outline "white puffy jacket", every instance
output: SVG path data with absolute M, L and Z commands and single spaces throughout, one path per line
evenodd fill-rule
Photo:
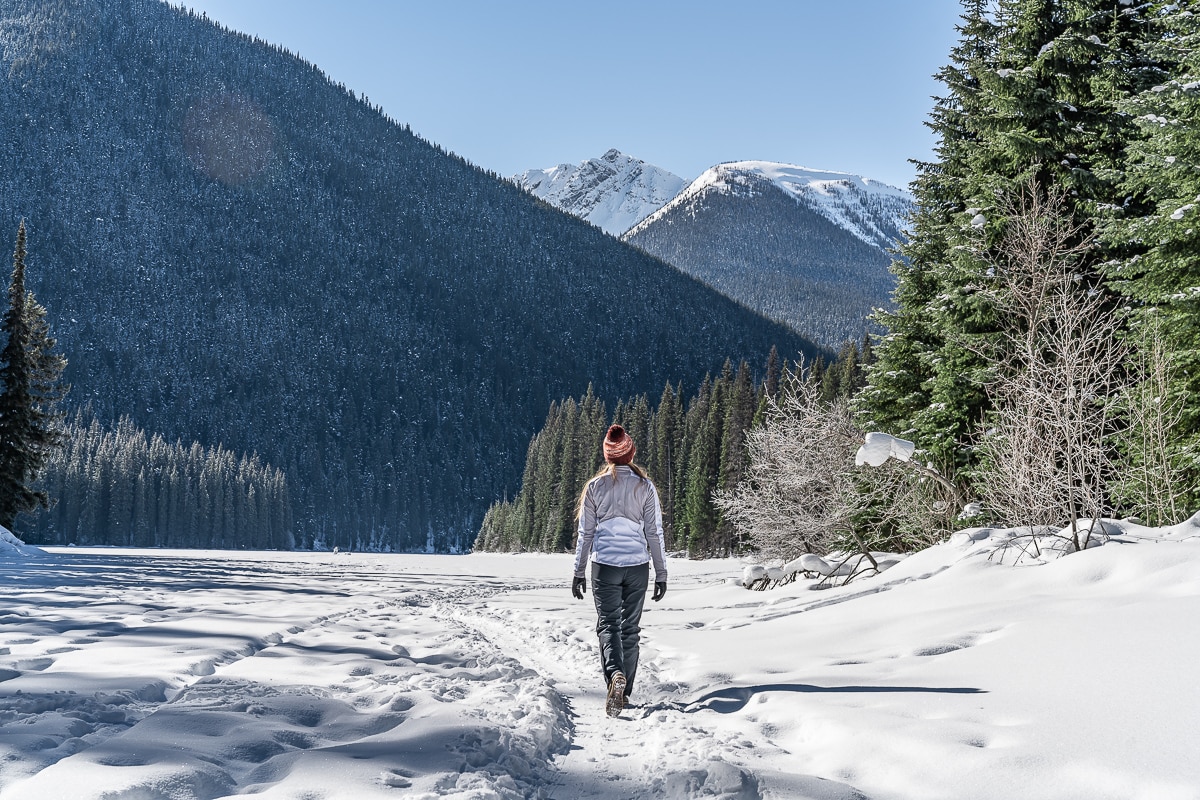
M 656 489 L 651 481 L 641 478 L 627 466 L 618 466 L 612 476 L 606 473 L 592 479 L 586 487 L 579 523 L 574 575 L 583 578 L 590 558 L 597 563 L 613 566 L 633 566 L 653 562 L 655 582 L 666 582 L 667 574 L 660 502 Z

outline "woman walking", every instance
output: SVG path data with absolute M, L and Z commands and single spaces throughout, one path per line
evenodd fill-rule
M 620 425 L 611 425 L 602 444 L 606 466 L 585 485 L 577 510 L 578 534 L 572 593 L 576 599 L 582 599 L 587 585 L 586 574 L 590 557 L 594 601 L 598 617 L 597 630 L 603 671 L 607 687 L 606 714 L 617 717 L 631 693 L 638 662 L 640 622 L 652 561 L 654 569 L 653 601 L 659 601 L 666 594 L 667 578 L 660 504 L 656 488 L 643 469 L 632 463 L 636 450 L 632 439 Z

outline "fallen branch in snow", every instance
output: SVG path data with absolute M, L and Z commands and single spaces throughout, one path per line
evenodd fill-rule
M 832 553 L 823 557 L 809 552 L 779 567 L 769 567 L 758 565 L 747 566 L 743 571 L 741 585 L 750 590 L 760 591 L 792 583 L 802 576 L 818 582 L 809 588 L 817 589 L 846 584 L 857 578 L 877 575 L 903 560 L 905 556 L 893 553 L 875 552 L 849 552 L 845 553 Z
M 1077 520 L 1074 524 L 1062 527 L 1050 526 L 1024 526 L 1012 528 L 974 528 L 957 532 L 948 543 L 952 546 L 969 547 L 975 552 L 986 555 L 987 560 L 1012 566 L 1021 565 L 1043 564 L 1073 553 L 1106 545 L 1113 542 L 1125 543 L 1139 540 L 1136 530 L 1142 528 L 1133 520 L 1098 519 L 1094 520 Z M 1196 518 L 1177 527 L 1181 534 L 1180 539 L 1193 538 L 1200 521 Z M 1081 535 L 1081 548 L 1076 548 L 1076 538 Z

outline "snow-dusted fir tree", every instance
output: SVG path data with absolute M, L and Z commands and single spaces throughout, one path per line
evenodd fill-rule
M 1148 25 L 1155 34 L 1147 48 L 1162 70 L 1155 82 L 1121 106 L 1137 124 L 1139 134 L 1132 142 L 1124 169 L 1119 173 L 1126 198 L 1113 206 L 1115 219 L 1105 232 L 1106 239 L 1115 245 L 1133 246 L 1131 252 L 1111 263 L 1110 276 L 1116 289 L 1130 300 L 1137 340 L 1162 347 L 1169 369 L 1162 402 L 1179 405 L 1179 419 L 1172 426 L 1160 471 L 1169 465 L 1183 469 L 1177 483 L 1190 489 L 1179 498 L 1179 512 L 1200 506 L 1200 215 L 1200 10 L 1193 4 L 1159 2 Z M 1141 471 L 1146 455 L 1137 456 L 1134 448 L 1134 468 Z M 1136 513 L 1158 513 L 1134 507 Z
M 932 455 L 937 466 L 970 474 L 977 464 L 972 435 L 989 406 L 985 388 L 992 376 L 990 363 L 979 354 L 1000 335 L 1000 321 L 986 274 L 1006 223 L 997 203 L 1032 180 L 1043 186 L 1063 186 L 1069 194 L 1063 212 L 1082 238 L 1096 225 L 1098 205 L 1114 203 L 1120 191 L 1107 172 L 1122 159 L 1131 124 L 1117 105 L 1149 82 L 1152 71 L 1144 67 L 1146 32 L 1142 7 L 1097 0 L 1001 0 L 994 9 L 979 0 L 965 0 L 961 39 L 940 77 L 950 90 L 936 105 L 929 124 L 939 137 L 935 162 L 920 164 L 913 188 L 918 202 L 909 242 L 901 250 L 908 262 L 897 266 L 896 311 L 878 316 L 886 329 L 860 403 L 867 426 L 909 436 Z M 1092 276 L 1112 254 L 1100 246 L 1078 268 Z
M 56 343 L 50 334 L 45 311 L 25 285 L 26 230 L 23 220 L 18 230 L 13 269 L 8 295 L 8 307 L 0 324 L 6 342 L 0 356 L 0 525 L 11 529 L 18 514 L 48 505 L 48 495 L 34 487 L 50 457 L 63 441 L 62 415 L 57 407 L 67 390 L 60 380 L 66 361 L 55 349 Z
M 938 136 L 934 161 L 916 163 L 918 175 L 911 187 L 917 201 L 908 239 L 900 249 L 904 258 L 892 265 L 898 281 L 894 296 L 894 311 L 880 310 L 875 317 L 887 331 L 876 349 L 876 363 L 868 370 L 869 384 L 858 400 L 869 428 L 915 437 L 930 430 L 931 383 L 937 371 L 935 359 L 946 343 L 942 274 L 965 239 L 962 216 L 970 193 L 971 160 L 980 142 L 972 120 L 979 116 L 980 74 L 993 64 L 996 34 L 994 23 L 988 18 L 986 0 L 965 0 L 958 44 L 950 54 L 950 63 L 937 75 L 948 91 L 936 101 L 927 124 Z M 954 462 L 954 432 L 950 430 L 940 448 L 931 441 L 925 445 L 935 449 L 937 457 Z

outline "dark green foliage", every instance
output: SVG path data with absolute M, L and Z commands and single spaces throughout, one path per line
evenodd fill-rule
M 49 461 L 43 483 L 59 501 L 48 511 L 39 515 L 25 538 L 36 544 L 249 549 L 293 549 L 291 505 L 285 475 L 256 456 L 238 456 L 226 449 L 170 443 L 160 436 L 149 436 L 125 417 L 113 430 L 106 430 L 95 420 L 78 412 L 65 429 L 67 445 Z M 384 542 L 364 538 L 351 543 L 357 549 L 380 549 Z M 309 540 L 303 545 L 323 544 Z
M 1110 262 L 1108 273 L 1114 285 L 1129 301 L 1134 338 L 1143 352 L 1160 345 L 1171 365 L 1162 402 L 1179 408 L 1180 418 L 1171 427 L 1165 458 L 1184 467 L 1179 484 L 1189 488 L 1180 505 L 1193 510 L 1200 505 L 1200 289 L 1200 202 L 1200 18 L 1193 4 L 1155 3 L 1149 28 L 1156 34 L 1147 49 L 1162 69 L 1158 82 L 1119 105 L 1138 126 L 1123 169 L 1115 173 L 1126 193 L 1126 199 L 1112 208 L 1113 216 L 1103 234 L 1111 249 L 1124 248 L 1130 255 Z M 1127 498 L 1130 510 L 1143 518 L 1155 516 L 1134 497 Z
M 813 348 L 783 326 L 772 324 L 679 272 L 422 140 L 297 57 L 155 0 L 80 0 L 38 3 L 0 0 L 0 223 L 26 216 L 44 264 L 36 290 L 69 325 L 60 338 L 78 400 L 104 421 L 128 416 L 138 427 L 176 439 L 260 454 L 287 474 L 301 545 L 317 539 L 346 549 L 365 539 L 396 550 L 467 548 L 491 499 L 514 493 L 525 447 L 553 398 L 581 395 L 593 381 L 600 397 L 656 392 L 669 380 L 697 381 L 726 355 L 754 357 L 775 345 L 790 358 Z
M 1143 7 L 1098 0 L 1003 0 L 993 8 L 981 0 L 965 0 L 960 42 L 940 75 L 948 94 L 938 99 L 928 124 L 939 137 L 935 161 L 920 164 L 913 188 L 918 203 L 909 240 L 900 250 L 907 260 L 896 264 L 895 310 L 878 316 L 886 331 L 879 342 L 868 385 L 857 401 L 866 427 L 914 439 L 939 465 L 968 477 L 978 463 L 972 436 L 990 408 L 986 389 L 993 365 L 979 354 L 995 347 L 1001 326 L 993 303 L 996 280 L 988 266 L 1003 262 L 993 250 L 1001 240 L 1005 223 L 999 204 L 1030 183 L 1066 188 L 1069 200 L 1065 215 L 1078 227 L 1080 242 L 1095 230 L 1100 207 L 1120 202 L 1123 194 L 1111 174 L 1113 164 L 1122 162 L 1132 127 L 1131 118 L 1117 109 L 1117 101 L 1149 85 L 1156 73 L 1143 48 L 1147 34 Z M 1096 248 L 1077 266 L 1084 276 L 1096 275 L 1122 248 Z
M 807 379 L 819 385 L 819 399 L 827 403 L 839 398 L 849 399 L 853 397 L 865 387 L 865 370 L 873 362 L 874 352 L 868 334 L 860 345 L 853 342 L 846 342 L 839 351 L 835 361 L 827 366 L 823 358 L 818 357 L 809 368 L 806 375 Z
M 685 411 L 680 389 L 667 383 L 655 409 L 644 395 L 617 403 L 611 422 L 624 425 L 637 444 L 636 462 L 644 467 L 657 486 L 663 511 L 664 534 L 669 549 L 687 549 L 692 556 L 729 555 L 740 544 L 711 501 L 713 490 L 734 486 L 744 475 L 748 465 L 745 439 L 765 388 L 755 383 L 749 366 L 743 361 L 735 371 L 728 361 L 717 379 L 707 377 Z M 590 394 L 583 399 L 553 404 L 542 429 L 529 444 L 521 490 L 514 500 L 497 502 L 488 510 L 474 548 L 487 551 L 569 550 L 574 548 L 576 502 L 586 482 L 603 464 L 601 441 L 608 424 L 603 405 Z M 776 354 L 768 364 L 778 387 L 780 365 Z M 580 414 L 578 409 L 591 407 L 591 414 Z
M 35 487 L 37 480 L 62 443 L 61 414 L 57 407 L 68 390 L 60 379 L 66 364 L 65 359 L 58 353 L 46 319 L 46 311 L 25 287 L 26 229 L 23 220 L 18 229 L 13 269 L 8 295 L 9 303 L 0 326 L 6 343 L 0 354 L 0 477 L 0 525 L 11 530 L 18 516 L 49 505 L 49 495 Z

